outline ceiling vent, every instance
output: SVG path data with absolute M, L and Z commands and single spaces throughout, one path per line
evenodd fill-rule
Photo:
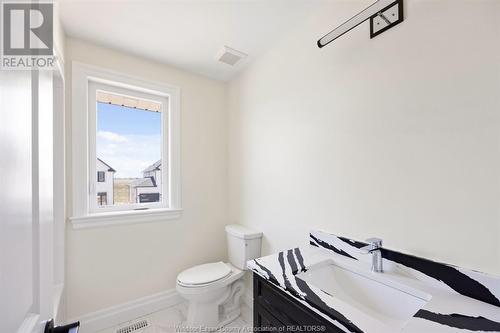
M 116 333 L 130 333 L 140 331 L 149 327 L 150 325 L 148 320 L 138 320 L 126 326 L 120 328 L 116 330 Z
M 218 61 L 233 66 L 243 58 L 247 57 L 247 54 L 244 53 L 234 49 L 227 46 L 224 46 L 220 51 L 217 56 Z

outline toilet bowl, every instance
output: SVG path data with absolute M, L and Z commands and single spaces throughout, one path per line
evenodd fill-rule
M 215 329 L 228 324 L 237 318 L 240 314 L 240 300 L 244 292 L 244 284 L 242 278 L 246 269 L 246 261 L 260 257 L 261 238 L 263 234 L 238 225 L 227 225 L 226 230 L 230 263 L 216 262 L 198 265 L 185 270 L 177 276 L 177 291 L 188 303 L 186 325 L 190 327 L 206 327 Z

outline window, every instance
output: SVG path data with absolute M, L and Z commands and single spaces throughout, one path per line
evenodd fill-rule
M 141 193 L 143 194 L 139 194 L 139 202 L 143 203 L 144 202 L 155 202 L 160 201 L 160 193 Z
M 97 181 L 100 182 L 105 182 L 105 172 L 103 171 L 98 171 L 97 174 Z
M 97 198 L 98 204 L 99 206 L 103 206 L 107 205 L 107 193 L 105 192 L 100 192 L 97 194 Z
M 181 213 L 180 194 L 180 89 L 166 85 L 146 81 L 75 62 L 72 65 L 72 160 L 74 168 L 72 173 L 73 191 L 73 215 L 70 219 L 75 228 L 93 227 L 102 225 L 144 222 L 155 220 L 162 221 L 179 217 Z
M 129 89 L 98 82 L 89 82 L 89 101 L 90 129 L 89 160 L 96 163 L 90 163 L 90 171 L 97 170 L 97 184 L 91 184 L 91 188 L 97 193 L 104 193 L 113 199 L 103 204 L 100 196 L 90 202 L 92 211 L 96 212 L 100 211 L 121 210 L 168 207 L 168 196 L 164 192 L 164 188 L 168 188 L 168 167 L 163 164 L 163 156 L 168 156 L 168 148 L 165 142 L 164 138 L 168 137 L 168 129 L 165 114 L 168 110 L 168 99 L 163 96 L 146 93 L 138 90 Z M 104 177 L 105 172 L 112 172 L 114 177 Z

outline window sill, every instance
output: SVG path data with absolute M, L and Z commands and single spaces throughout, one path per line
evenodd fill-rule
M 129 211 L 111 212 L 90 214 L 85 216 L 70 217 L 70 220 L 74 229 L 78 229 L 102 227 L 116 225 L 121 225 L 152 222 L 161 221 L 181 218 L 182 213 L 182 209 L 173 209 L 159 208 L 161 209 L 156 209 L 133 211 Z

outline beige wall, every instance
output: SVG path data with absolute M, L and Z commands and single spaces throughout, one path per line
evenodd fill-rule
M 371 2 L 333 2 L 318 10 L 307 22 L 300 24 L 264 56 L 229 85 L 228 96 L 230 143 L 230 195 L 231 219 L 264 231 L 264 254 L 307 243 L 308 230 L 316 228 L 359 239 L 375 236 L 382 237 L 388 247 L 472 268 L 500 274 L 500 145 L 500 3 L 496 1 L 431 1 L 405 0 L 407 19 L 401 25 L 370 41 L 367 23 L 322 50 L 316 48 L 314 41 Z
M 71 201 L 71 95 L 71 61 L 78 61 L 149 80 L 177 86 L 181 88 L 182 191 L 183 215 L 179 220 L 81 230 L 73 230 L 69 224 L 67 230 L 66 269 L 67 295 L 67 318 L 74 318 L 84 314 L 166 290 L 174 288 L 176 275 L 183 269 L 193 265 L 215 260 L 223 260 L 226 256 L 225 235 L 223 227 L 227 222 L 227 117 L 225 109 L 225 88 L 224 84 L 163 65 L 134 57 L 73 39 L 66 39 L 66 46 L 67 144 L 67 157 L 68 205 Z M 71 207 L 67 207 L 69 216 L 71 216 Z

